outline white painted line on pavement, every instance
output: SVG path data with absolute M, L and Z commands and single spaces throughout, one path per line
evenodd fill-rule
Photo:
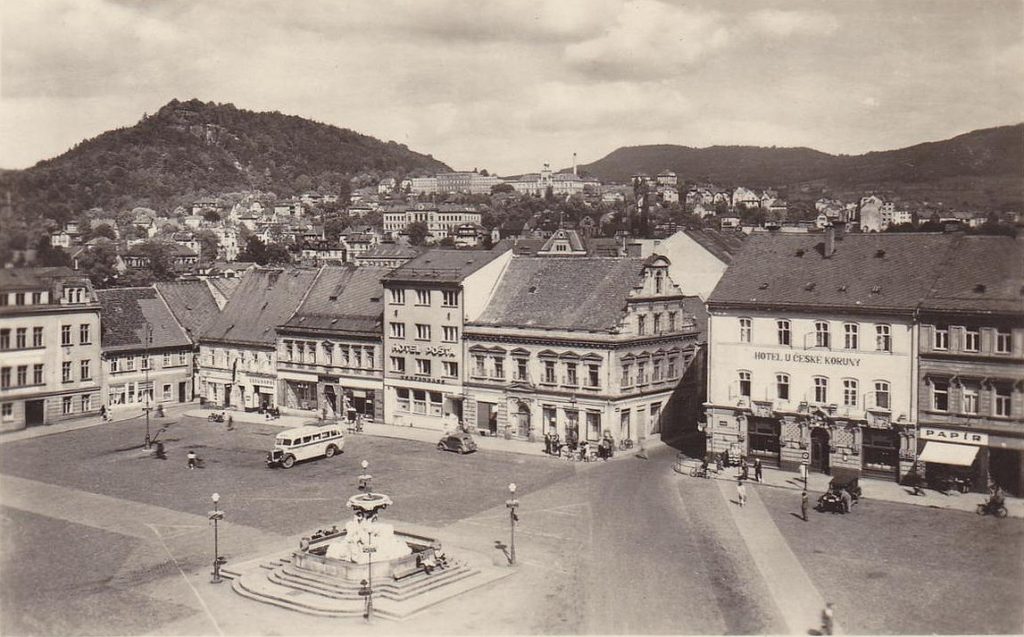
M 147 523 L 146 526 L 150 528 L 161 544 L 168 556 L 174 563 L 179 572 L 203 608 L 206 614 L 216 629 L 219 635 L 223 636 L 224 633 L 203 598 L 190 581 L 178 562 L 165 543 L 164 539 L 157 529 L 152 525 Z

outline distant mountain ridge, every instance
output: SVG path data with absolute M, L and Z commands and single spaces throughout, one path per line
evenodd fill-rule
M 109 131 L 80 143 L 63 154 L 23 170 L 0 172 L 0 192 L 10 190 L 16 206 L 26 213 L 61 220 L 95 206 L 110 210 L 135 205 L 163 208 L 205 193 L 258 189 L 288 196 L 309 189 L 347 189 L 349 177 L 363 173 L 430 174 L 451 169 L 431 156 L 414 152 L 401 144 L 386 142 L 342 128 L 276 112 L 254 112 L 223 104 L 193 100 L 182 102 L 174 100 L 133 126 Z
M 880 187 L 916 191 L 926 184 L 941 184 L 944 188 L 956 181 L 961 188 L 984 188 L 996 183 L 1006 187 L 1009 180 L 1016 181 L 1017 187 L 1004 194 L 1018 201 L 1024 200 L 1024 185 L 1020 182 L 1024 171 L 1024 123 L 974 131 L 942 141 L 924 143 L 896 150 L 871 152 L 860 155 L 833 155 L 807 148 L 771 148 L 748 146 L 716 146 L 701 148 L 672 145 L 657 145 L 622 147 L 593 163 L 581 165 L 581 169 L 605 181 L 626 181 L 635 173 L 654 175 L 666 169 L 674 171 L 684 181 L 709 181 L 723 186 L 776 187 L 819 181 L 831 188 Z

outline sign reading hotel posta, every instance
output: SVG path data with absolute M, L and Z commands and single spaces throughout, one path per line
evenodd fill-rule
M 931 427 L 923 426 L 919 428 L 919 438 L 925 440 L 931 440 L 973 445 L 982 446 L 988 446 L 988 434 L 968 431 L 943 429 Z
M 802 364 L 843 366 L 854 367 L 859 367 L 861 363 L 860 357 L 817 354 L 807 354 L 787 352 L 783 353 L 776 352 L 754 351 L 754 360 L 762 360 L 780 362 L 790 362 Z

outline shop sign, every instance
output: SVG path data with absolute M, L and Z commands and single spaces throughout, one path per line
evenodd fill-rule
M 274 388 L 276 384 L 275 379 L 271 378 L 263 378 L 250 375 L 246 375 L 239 380 L 239 384 L 243 385 L 247 384 L 256 387 Z
M 806 354 L 786 352 L 754 351 L 754 360 L 761 360 L 777 362 L 790 362 L 803 364 L 843 366 L 850 367 L 859 367 L 861 363 L 860 357 L 816 354 Z
M 988 446 L 988 434 L 957 430 L 951 430 L 928 427 L 919 427 L 919 438 L 925 440 L 933 440 L 964 444 L 968 444 L 982 446 Z

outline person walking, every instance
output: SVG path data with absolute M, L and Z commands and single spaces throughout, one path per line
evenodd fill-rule
M 840 491 L 840 496 L 844 513 L 850 513 L 852 506 L 852 496 L 846 488 L 842 488 Z
M 808 495 L 806 491 L 802 491 L 801 498 L 801 516 L 804 522 L 808 522 L 808 514 L 809 500 Z
M 233 416 L 229 415 L 227 419 L 227 430 L 231 432 L 234 428 L 233 420 Z
M 834 610 L 832 602 L 827 602 L 825 607 L 822 612 L 821 621 L 821 633 L 824 635 L 832 635 L 834 628 Z
M 194 470 L 197 465 L 197 456 L 195 452 L 190 449 L 187 453 L 187 465 L 190 470 Z
M 741 474 L 740 479 L 745 481 L 749 479 L 749 466 L 746 458 L 743 458 L 741 462 Z
M 100 413 L 101 417 L 101 419 L 105 422 L 109 421 L 109 417 L 106 405 L 101 405 Z
M 746 488 L 743 480 L 739 479 L 737 484 L 737 488 L 738 502 L 740 507 L 746 506 L 745 505 L 747 497 Z
M 755 458 L 754 465 L 754 469 L 755 479 L 758 483 L 762 483 L 763 479 L 762 478 L 762 466 L 761 462 L 759 458 Z

